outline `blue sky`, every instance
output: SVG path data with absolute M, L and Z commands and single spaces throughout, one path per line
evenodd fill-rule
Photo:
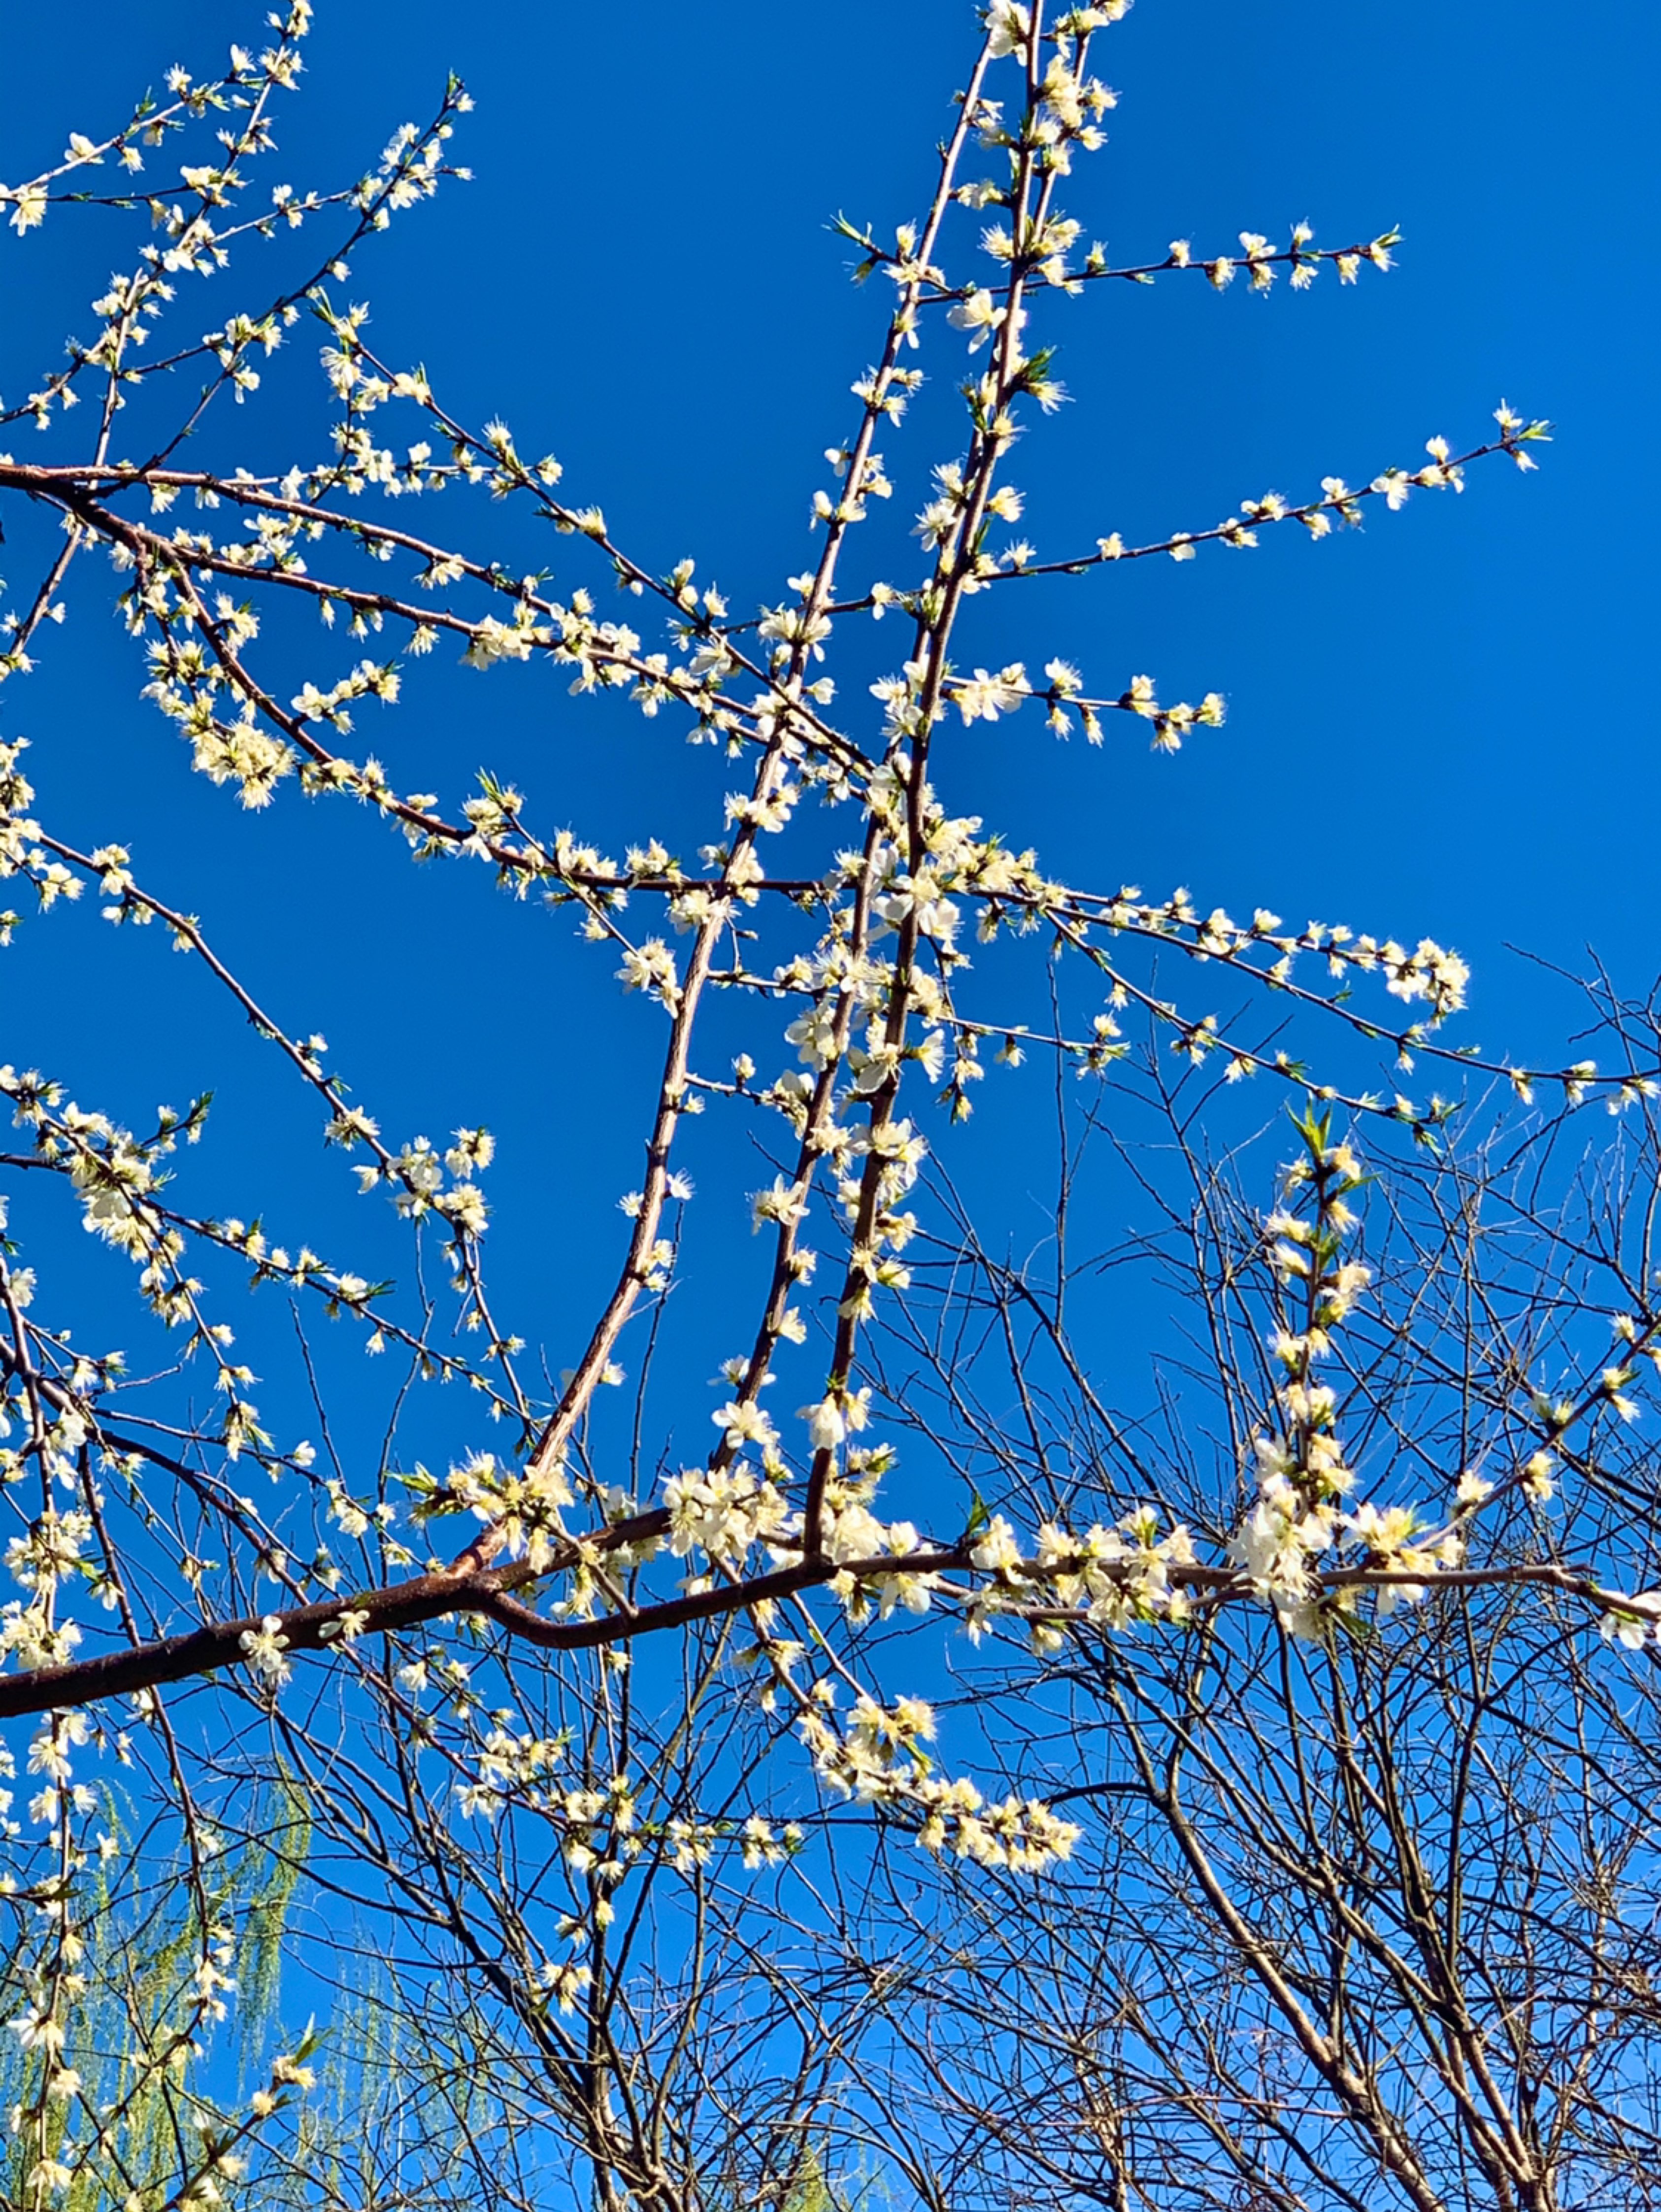
M 974 611 L 965 659 L 1074 658 L 1105 690 L 1147 669 L 1167 697 L 1225 692 L 1230 721 L 1167 760 L 1115 729 L 1101 754 L 1011 723 L 960 738 L 942 780 L 1062 872 L 1455 944 L 1476 969 L 1465 1038 L 1554 1058 L 1575 1009 L 1505 946 L 1573 964 L 1590 942 L 1634 990 L 1661 966 L 1649 892 L 1657 787 L 1647 673 L 1653 462 L 1644 433 L 1656 319 L 1644 246 L 1656 210 L 1646 101 L 1661 38 L 1649 10 L 1552 7 L 1403 11 L 1140 0 L 1101 63 L 1121 96 L 1108 149 L 1076 178 L 1069 203 L 1118 260 L 1156 256 L 1179 235 L 1209 252 L 1306 217 L 1331 245 L 1400 227 L 1400 268 L 1341 293 L 1329 270 L 1310 295 L 1213 296 L 1201 279 L 1103 289 L 1052 312 L 1071 405 L 1030 435 L 1014 467 L 1040 554 L 1213 524 L 1245 496 L 1416 463 L 1428 434 L 1476 443 L 1501 396 L 1558 426 L 1538 477 L 1488 464 L 1460 500 L 1416 494 L 1406 512 L 1318 547 L 1283 532 L 1260 549 L 1010 590 Z M 456 69 L 478 100 L 455 152 L 476 170 L 359 257 L 346 291 L 373 301 L 376 343 L 421 362 L 458 415 L 504 416 L 649 566 L 694 553 L 739 607 L 774 598 L 806 557 L 805 515 L 885 304 L 850 287 L 835 211 L 887 228 L 918 208 L 975 30 L 960 0 L 808 9 L 500 5 L 488 14 L 416 0 L 321 7 L 305 93 L 283 112 L 279 173 L 324 183 L 355 173 Z M 498 1255 L 526 1329 L 559 1365 L 561 1301 L 615 1265 L 615 1194 L 634 1179 L 638 1118 L 606 1103 L 646 1081 L 658 1031 L 596 960 L 460 871 L 411 872 L 398 846 L 353 810 L 282 803 L 248 817 L 188 775 L 173 738 L 137 704 L 131 651 L 89 594 L 0 709 L 0 726 L 31 734 L 43 804 L 67 835 L 130 842 L 148 883 L 191 908 L 297 1029 L 321 1028 L 366 1098 L 400 1134 L 484 1119 L 504 1133 Z M 216 1082 L 226 1137 L 195 1163 L 206 1204 L 249 1208 L 252 1142 L 272 1143 L 276 1198 L 362 1241 L 337 1160 L 318 1155 L 314 1121 L 197 978 L 152 942 L 111 945 L 90 910 L 28 935 L 7 972 L 7 1058 L 42 1058 L 124 1113 Z M 719 771 L 659 726 L 567 697 L 545 672 L 427 666 L 367 737 L 410 782 L 460 793 L 476 764 L 518 778 L 544 811 L 614 847 L 676 819 Z M 12 27 L 1 175 L 24 175 L 178 58 L 206 72 L 227 37 L 258 34 L 258 9 L 94 0 L 71 44 L 39 13 Z M 58 210 L 43 232 L 0 241 L 0 391 L 10 400 L 47 365 L 112 262 L 106 231 Z M 237 427 L 258 459 L 289 459 L 322 418 L 306 334 Z M 891 459 L 906 468 L 889 547 L 959 432 L 926 403 Z

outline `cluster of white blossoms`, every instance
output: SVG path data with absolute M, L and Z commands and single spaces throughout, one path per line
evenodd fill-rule
M 247 1445 L 267 1442 L 244 1387 L 254 1380 L 250 1370 L 226 1357 L 234 1336 L 228 1324 L 207 1321 L 198 1300 L 203 1285 L 184 1269 L 187 1238 L 158 1200 L 167 1173 L 160 1164 L 183 1137 L 191 1142 L 199 1135 L 207 1102 L 203 1100 L 182 1116 L 162 1109 L 154 1133 L 142 1139 L 96 1111 L 86 1111 L 64 1098 L 61 1085 L 34 1070 L 21 1072 L 9 1065 L 0 1066 L 0 1097 L 10 1102 L 15 1122 L 33 1133 L 37 1158 L 63 1171 L 80 1200 L 83 1228 L 128 1257 L 137 1267 L 139 1286 L 151 1311 L 167 1327 L 185 1329 L 191 1351 L 204 1351 L 215 1364 L 216 1385 L 226 1399 L 219 1439 L 233 1458 Z
M 740 1460 L 724 1467 L 685 1471 L 665 1482 L 663 1498 L 669 1516 L 670 1548 L 676 1557 L 684 1557 L 696 1547 L 714 1564 L 741 1565 L 752 1547 L 799 1526 L 782 1489 Z
M 1324 1635 L 1333 1614 L 1352 1612 L 1370 1594 L 1378 1618 L 1422 1599 L 1437 1578 L 1463 1567 L 1471 1520 L 1497 1498 L 1514 1492 L 1538 1509 L 1554 1498 L 1558 1451 L 1567 1431 L 1604 1410 L 1623 1423 L 1637 1419 L 1638 1353 L 1658 1367 L 1656 1328 L 1622 1314 L 1614 1318 L 1617 1358 L 1567 1394 L 1535 1389 L 1526 1408 L 1539 1442 L 1502 1480 L 1466 1468 L 1454 1483 L 1451 1512 L 1350 1499 L 1356 1483 L 1337 1432 L 1338 1392 L 1316 1378 L 1316 1365 L 1371 1282 L 1371 1271 L 1343 1251 L 1358 1221 L 1349 1200 L 1367 1178 L 1349 1143 L 1330 1141 L 1330 1119 L 1312 1115 L 1300 1125 L 1306 1149 L 1286 1172 L 1287 1202 L 1264 1218 L 1264 1243 L 1287 1310 L 1270 1346 L 1283 1375 L 1276 1394 L 1281 1424 L 1253 1437 L 1257 1498 L 1234 1543 L 1231 1555 L 1293 1634 Z M 1660 1632 L 1652 1591 L 1619 1602 L 1583 1575 L 1568 1582 L 1603 1607 L 1602 1634 L 1630 1647 Z M 1317 1563 L 1331 1557 L 1336 1568 L 1322 1583 Z
M 827 1680 L 801 1713 L 797 1727 L 823 1780 L 856 1801 L 900 1811 L 914 1823 L 918 1841 L 926 1850 L 1024 1875 L 1041 1873 L 1069 1856 L 1082 1831 L 1037 1799 L 1012 1796 L 991 1803 L 972 1782 L 937 1776 L 924 1747 L 937 1733 L 933 1709 L 922 1700 L 903 1697 L 887 1707 L 862 1692 L 845 1722 L 834 1714 L 834 1685 Z
M 1145 1504 L 1136 1509 L 1115 1527 L 1075 1531 L 1051 1522 L 1041 1524 L 1030 1555 L 1023 1550 L 1013 1526 L 1001 1515 L 993 1515 L 969 1553 L 971 1564 L 991 1579 L 977 1591 L 966 1615 L 969 1632 L 978 1638 L 1003 1613 L 1017 1613 L 1028 1623 L 1035 1650 L 1058 1650 L 1066 1639 L 1064 1621 L 1116 1632 L 1158 1620 L 1179 1625 L 1191 1618 L 1190 1595 L 1172 1573 L 1193 1565 L 1196 1556 L 1189 1529 L 1180 1523 L 1161 1534 L 1158 1510 Z
M 373 1289 L 367 1279 L 330 1268 L 306 1247 L 294 1255 L 237 1220 L 204 1222 L 177 1212 L 164 1196 L 170 1173 L 165 1163 L 180 1142 L 197 1143 L 205 1124 L 208 1100 L 199 1098 L 185 1114 L 159 1109 L 155 1130 L 141 1138 L 102 1115 L 66 1100 L 60 1084 L 34 1070 L 23 1071 L 0 1066 L 0 1097 L 10 1102 L 15 1122 L 33 1133 L 36 1158 L 63 1173 L 79 1198 L 83 1227 L 132 1261 L 147 1307 L 166 1328 L 184 1332 L 185 1357 L 203 1353 L 213 1363 L 216 1389 L 224 1399 L 216 1439 L 232 1459 L 246 1450 L 264 1455 L 271 1445 L 248 1393 L 253 1370 L 230 1356 L 236 1336 L 228 1322 L 210 1319 L 203 1283 L 185 1264 L 192 1240 L 237 1253 L 255 1263 L 254 1280 L 275 1280 L 320 1295 L 328 1310 L 368 1314 Z M 479 1132 L 461 1132 L 447 1162 L 468 1179 L 448 1191 L 422 1191 L 418 1176 L 424 1155 L 385 1156 L 373 1179 L 396 1181 L 402 1210 L 413 1213 L 430 1207 L 455 1221 L 462 1258 L 456 1269 L 464 1289 L 472 1240 L 482 1228 L 482 1209 L 470 1178 L 478 1167 Z M 307 1048 L 291 1048 L 291 1054 L 328 1089 Z M 368 1340 L 371 1349 L 379 1349 L 379 1326 Z
M 1370 1268 L 1343 1254 L 1358 1218 L 1349 1201 L 1367 1178 L 1349 1143 L 1331 1141 L 1330 1120 L 1312 1117 L 1301 1126 L 1306 1148 L 1286 1171 L 1286 1202 L 1264 1219 L 1264 1246 L 1281 1290 L 1285 1317 L 1270 1346 L 1282 1377 L 1275 1394 L 1282 1425 L 1253 1437 L 1257 1498 L 1231 1547 L 1231 1557 L 1294 1635 L 1325 1634 L 1329 1611 L 1353 1609 L 1360 1593 L 1353 1583 L 1327 1594 L 1315 1581 L 1317 1564 L 1337 1547 L 1378 1575 L 1431 1577 L 1461 1563 L 1463 1538 L 1447 1527 L 1429 1528 L 1415 1509 L 1348 1504 L 1355 1481 L 1337 1431 L 1337 1391 L 1317 1379 L 1317 1366 L 1372 1279 Z M 1422 1582 L 1391 1579 L 1373 1585 L 1379 1614 L 1423 1596 Z
M 1535 1389 L 1525 1413 L 1540 1443 L 1500 1479 L 1464 1469 L 1444 1511 L 1354 1498 L 1357 1480 L 1339 1435 L 1340 1394 L 1318 1371 L 1373 1280 L 1370 1268 L 1345 1250 L 1360 1222 L 1353 1200 L 1368 1179 L 1350 1143 L 1332 1139 L 1331 1115 L 1312 1110 L 1296 1122 L 1304 1149 L 1284 1173 L 1282 1202 L 1262 1218 L 1259 1254 L 1275 1281 L 1277 1322 L 1268 1345 L 1280 1378 L 1273 1392 L 1276 1421 L 1252 1435 L 1250 1474 L 1253 1497 L 1222 1562 L 1206 1562 L 1185 1524 L 1164 1527 L 1157 1508 L 1140 1505 L 1114 1526 L 1080 1530 L 1047 1521 L 1026 1541 L 1003 1514 L 981 1515 L 962 1562 L 986 1580 L 952 1590 L 970 1634 L 978 1638 L 1007 1620 L 1024 1626 L 1038 1651 L 1057 1650 L 1079 1632 L 1125 1632 L 1149 1622 L 1179 1627 L 1219 1605 L 1246 1595 L 1267 1606 L 1291 1636 L 1320 1640 L 1367 1601 L 1379 1620 L 1463 1569 L 1473 1516 L 1513 1492 L 1537 1510 L 1550 1503 L 1561 1437 L 1603 1410 L 1623 1423 L 1638 1419 L 1639 1356 L 1661 1370 L 1661 1324 L 1617 1315 L 1612 1327 L 1621 1357 L 1566 1394 Z M 1601 1588 L 1590 1577 L 1553 1566 L 1539 1571 L 1603 1608 L 1602 1636 L 1632 1649 L 1661 1635 L 1661 1600 L 1653 1590 L 1627 1597 Z
M 651 1816 L 642 1804 L 650 1793 L 649 1778 L 618 1772 L 586 1785 L 572 1782 L 573 1752 L 569 1736 L 522 1735 L 499 1714 L 483 1734 L 476 1751 L 476 1780 L 457 1785 L 453 1802 L 463 1818 L 493 1823 L 512 1810 L 536 1814 L 556 1831 L 571 1902 L 558 1924 L 561 1936 L 579 1952 L 602 1936 L 618 1917 L 618 1892 L 640 1863 L 663 1855 L 677 1873 L 689 1876 L 714 1863 L 734 1863 L 750 1874 L 785 1865 L 803 1848 L 804 1832 L 795 1821 L 779 1825 L 760 1814 L 712 1820 Z M 536 1986 L 554 1994 L 561 2009 L 572 2009 L 590 1979 L 590 1968 L 574 1960 L 563 1966 L 546 1966 L 536 1978 Z

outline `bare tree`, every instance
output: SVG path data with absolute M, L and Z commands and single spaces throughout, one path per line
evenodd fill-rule
M 1573 1121 L 1497 1118 L 1440 1158 L 1399 1162 L 1367 1209 L 1367 1298 L 1333 1332 L 1327 1371 L 1346 1456 L 1404 1490 L 1474 1499 L 1459 1586 L 1403 1608 L 1374 1595 L 1314 1638 L 1200 1595 L 1182 1637 L 1092 1633 L 1059 1608 L 1045 1618 L 1049 1658 L 1003 1656 L 967 1674 L 960 1692 L 1009 1767 L 1085 1817 L 1068 1869 L 1036 1888 L 954 1880 L 920 1905 L 891 1893 L 887 1923 L 907 1933 L 927 1989 L 911 2006 L 939 2142 L 960 2160 L 965 2200 L 1300 2207 L 1648 2203 L 1655 2166 L 1654 1846 L 1640 1810 L 1654 1793 L 1652 1602 L 1611 1606 L 1591 1638 L 1569 1560 L 1598 1559 L 1631 1587 L 1656 1579 L 1650 1452 L 1619 1405 L 1626 1346 L 1648 1312 L 1655 1132 L 1647 1117 L 1582 1152 Z M 1057 1273 L 977 1260 L 973 1297 L 1009 1350 L 1001 1405 L 984 1360 L 972 1399 L 934 1340 L 918 1337 L 894 1409 L 948 1438 L 1022 1516 L 1116 1519 L 1149 1497 L 1219 1547 L 1251 1507 L 1241 1448 L 1287 1395 L 1271 1369 L 1306 1328 L 1306 1285 L 1278 1266 L 1232 1161 L 1209 1160 L 1190 1137 L 1196 1080 L 1167 1090 L 1153 1076 L 1145 1101 L 1160 1223 L 1128 1259 L 1153 1270 L 1189 1328 L 1137 1419 L 1101 1403 L 1056 1311 Z M 1608 1006 L 1616 1049 L 1652 1050 L 1648 1012 Z M 1047 1463 L 1016 1437 L 1030 1403 Z M 1582 1379 L 1549 1395 L 1540 1377 Z

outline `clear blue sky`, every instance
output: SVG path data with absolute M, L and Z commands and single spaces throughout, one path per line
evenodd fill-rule
M 1147 669 L 1169 697 L 1223 690 L 1230 722 L 1165 760 L 1115 730 L 1101 756 L 1015 724 L 961 746 L 977 806 L 1061 872 L 1446 941 L 1476 969 L 1470 1037 L 1525 1055 L 1554 1053 L 1567 1014 L 1505 945 L 1573 963 L 1590 941 L 1635 989 L 1661 969 L 1651 890 L 1658 781 L 1648 667 L 1654 582 L 1652 97 L 1661 42 L 1653 11 L 1627 6 L 1397 9 L 1140 0 L 1102 64 L 1121 95 L 1109 149 L 1076 179 L 1070 202 L 1118 260 L 1158 255 L 1178 235 L 1209 252 L 1306 216 L 1325 244 L 1400 227 L 1400 269 L 1341 294 L 1329 270 L 1309 296 L 1213 297 L 1200 280 L 1100 289 L 1054 315 L 1072 405 L 1028 441 L 1015 468 L 1040 554 L 1213 524 L 1244 496 L 1415 463 L 1428 434 L 1475 443 L 1501 396 L 1558 426 L 1537 477 L 1485 466 L 1460 501 L 1416 495 L 1406 513 L 1323 546 L 1284 532 L 1258 550 L 1013 590 L 980 605 L 966 659 L 1075 658 L 1106 690 Z M 427 0 L 337 0 L 319 9 L 306 92 L 282 112 L 282 174 L 326 183 L 366 167 L 397 123 L 428 112 L 451 67 L 478 100 L 455 152 L 476 170 L 359 258 L 348 290 L 373 300 L 377 343 L 427 368 L 458 414 L 506 416 L 525 451 L 556 451 L 573 501 L 599 501 L 620 539 L 654 566 L 692 552 L 740 606 L 779 595 L 883 306 L 848 286 L 849 250 L 825 228 L 838 209 L 886 228 L 918 207 L 975 31 L 962 0 L 841 0 L 832 8 L 437 4 Z M 568 1150 L 607 1084 L 644 1072 L 658 1030 L 554 927 L 524 914 L 458 870 L 418 875 L 356 810 L 282 804 L 248 817 L 188 775 L 174 739 L 137 704 L 130 652 L 90 597 L 0 708 L 0 729 L 32 734 L 43 804 L 67 833 L 132 842 L 146 880 L 202 916 L 295 1026 L 323 1028 L 369 1103 L 403 1134 L 485 1119 L 506 1138 L 496 1197 L 522 1202 L 497 1256 L 534 1336 L 550 1250 L 615 1265 L 615 1194 L 635 1177 L 635 1119 L 601 1134 L 591 1184 Z M 126 1113 L 217 1080 L 232 1124 L 288 1139 L 277 1189 L 358 1236 L 337 1163 L 316 1157 L 313 1120 L 157 944 L 104 945 L 91 911 L 38 932 L 6 970 L 8 1058 L 42 1058 Z M 476 677 L 429 664 L 371 736 L 402 781 L 459 792 L 476 763 L 519 779 L 543 811 L 613 845 L 657 827 L 708 781 L 708 759 L 529 670 Z M 179 58 L 206 72 L 229 37 L 258 35 L 257 8 L 90 0 L 72 19 L 33 10 L 9 25 L 0 175 L 25 175 Z M 27 240 L 0 240 L 0 392 L 20 397 L 102 283 L 112 249 L 61 210 Z M 280 361 L 247 424 L 259 458 L 290 459 L 318 419 L 314 370 Z M 200 1165 L 217 1205 L 252 1204 L 247 1159 L 229 1141 Z M 905 446 L 905 501 L 957 437 L 924 415 Z M 62 994 L 66 957 L 99 995 L 96 1038 Z

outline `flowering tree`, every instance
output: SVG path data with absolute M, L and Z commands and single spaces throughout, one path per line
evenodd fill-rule
M 609 962 L 661 1055 L 641 1114 L 640 1187 L 550 1383 L 526 1349 L 572 1321 L 502 1311 L 486 1279 L 493 1143 L 483 1126 L 443 1146 L 360 1100 L 320 1039 L 289 1024 L 282 965 L 234 968 L 122 843 L 82 849 L 41 807 L 19 737 L 0 742 L 0 935 L 48 929 L 86 891 L 117 927 L 151 928 L 209 974 L 314 1103 L 365 1194 L 389 1200 L 409 1239 L 391 1280 L 268 1224 L 192 1205 L 206 1100 L 142 1125 L 77 1073 L 0 1066 L 20 1136 L 0 1161 L 0 1467 L 10 1515 L 0 1711 L 30 1778 L 9 1827 L 16 2202 L 809 2205 L 862 2185 L 937 2205 L 1636 2203 L 1655 2164 L 1646 1930 L 1634 1932 L 1623 1889 L 1646 1864 L 1654 1516 L 1628 1437 L 1654 1347 L 1646 1167 L 1654 1024 L 1610 1005 L 1621 1073 L 1486 1062 L 1440 1040 L 1469 980 L 1448 951 L 1057 880 L 936 790 L 937 754 L 974 723 L 1043 720 L 1060 738 L 1139 725 L 1173 752 L 1223 703 L 1091 685 L 1069 660 L 973 665 L 974 607 L 1026 578 L 1314 537 L 1515 463 L 1546 434 L 1502 404 L 1491 436 L 1210 526 L 1039 556 L 1007 471 L 1018 437 L 1060 398 L 1044 330 L 1104 286 L 1171 278 L 1222 291 L 1356 283 L 1390 267 L 1393 239 L 1181 243 L 1112 265 L 1063 201 L 1114 99 L 1094 50 L 1129 1 L 1044 9 L 994 0 L 928 191 L 925 213 L 890 235 L 842 225 L 887 295 L 803 565 L 759 617 L 731 611 L 691 559 L 658 574 L 499 422 L 474 425 L 415 366 L 381 357 L 345 277 L 374 234 L 452 175 L 459 83 L 360 183 L 309 191 L 264 177 L 277 105 L 296 87 L 307 0 L 3 198 L 20 251 L 47 249 L 74 200 L 151 225 L 64 365 L 3 413 L 41 457 L 0 456 L 13 552 L 33 566 L 0 667 L 17 678 L 106 560 L 147 696 L 227 805 L 334 805 L 378 815 L 418 858 L 480 863 L 514 899 L 567 910 L 580 959 Z M 620 859 L 550 825 L 559 791 L 411 792 L 348 741 L 361 702 L 396 702 L 407 661 L 552 664 L 697 743 L 715 770 L 706 817 L 643 823 Z M 1068 1324 L 1070 1203 L 1081 1127 L 1133 1165 L 1153 1211 L 1121 1255 L 1163 1283 L 1183 1400 L 1116 1412 Z M 1060 1117 L 1061 1200 L 1049 1259 L 1003 1262 L 924 1136 L 923 1108 L 965 1121 L 987 1063 L 1042 1060 L 1085 1079 Z M 682 1164 L 689 1120 L 727 1116 L 736 1133 L 696 1212 L 749 1217 L 761 1265 L 722 1267 L 728 1362 L 705 1450 L 662 1445 L 693 1186 Z M 903 439 L 930 352 L 968 370 L 950 455 L 924 492 L 919 556 L 861 532 L 901 471 L 877 450 Z M 334 411 L 321 452 L 250 466 L 253 402 L 287 341 L 317 329 Z M 328 1339 L 355 1332 L 386 1376 L 377 1455 L 300 1442 L 298 1408 L 370 1389 L 324 1374 Z M 143 1349 L 124 1358 L 63 1237 L 76 1218 L 134 1285 Z M 477 539 L 479 495 L 566 541 L 581 581 L 524 573 Z M 1376 1087 L 1381 1066 L 1450 1062 L 1511 1103 L 1451 1103 Z M 1619 1107 L 1622 1145 L 1576 1181 L 1561 1130 L 1589 1097 Z M 496 1425 L 439 1474 L 443 1385 Z M 844 701 L 830 672 L 898 635 L 889 672 Z M 244 304 L 202 337 L 200 279 L 245 283 Z M 1262 1163 L 1241 1098 L 1272 1091 Z M 603 618 L 596 591 L 621 586 L 634 624 Z M 422 1256 L 442 1253 L 447 1287 L 429 1292 Z

